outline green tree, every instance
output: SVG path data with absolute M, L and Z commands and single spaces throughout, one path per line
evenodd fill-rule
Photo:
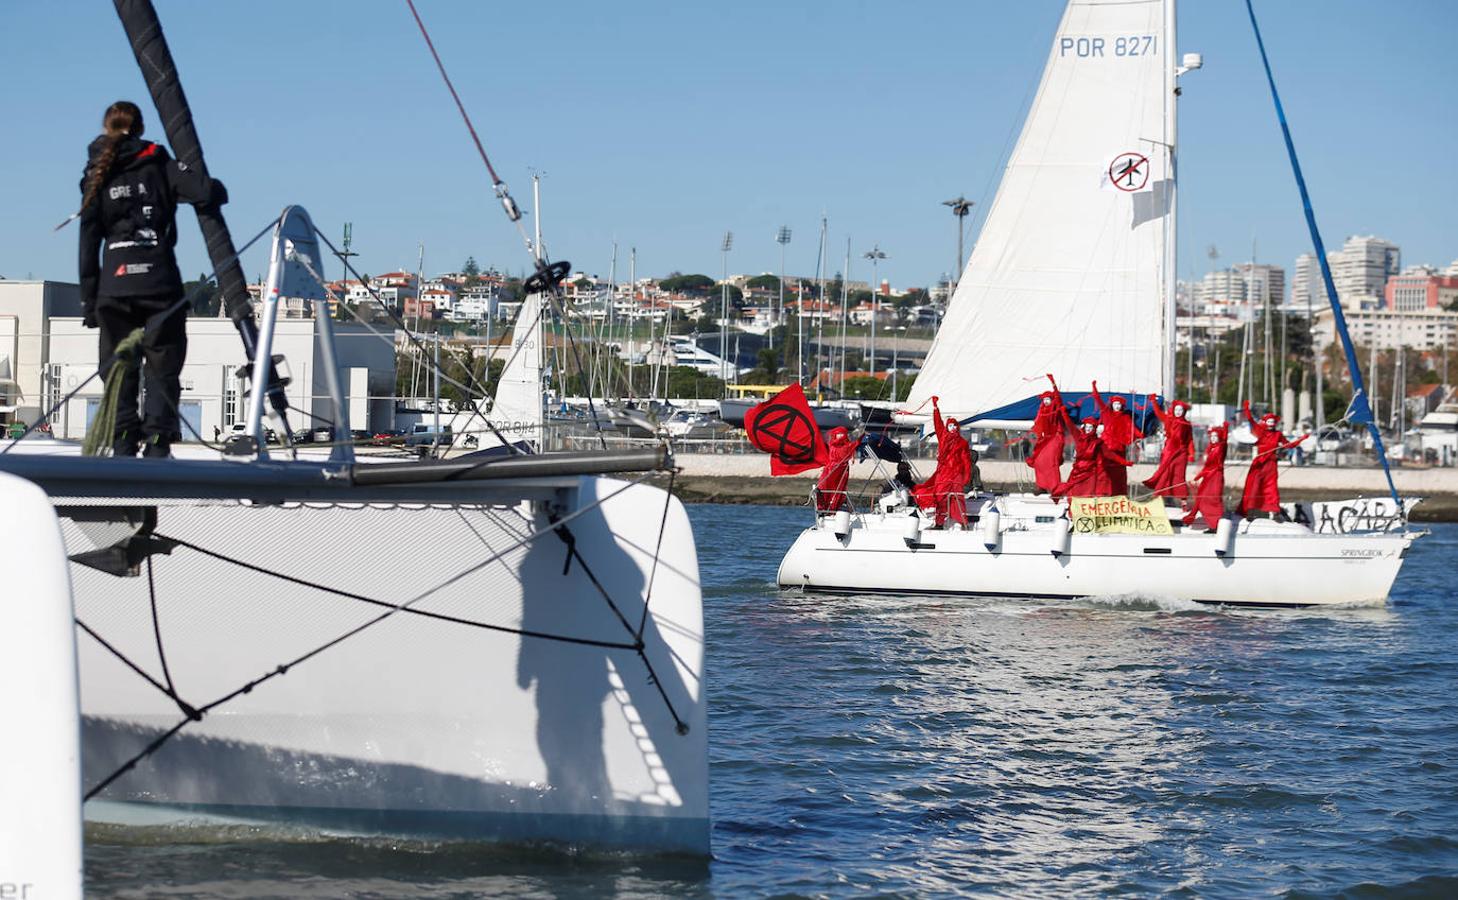
M 200 274 L 196 280 L 185 282 L 183 286 L 184 294 L 192 301 L 193 315 L 201 317 L 215 317 L 219 315 L 222 299 L 222 290 L 210 282 L 206 274 Z
M 468 288 L 478 285 L 481 281 L 481 271 L 479 266 L 473 256 L 469 256 L 462 267 L 462 273 L 464 277 L 464 286 Z
M 716 281 L 708 276 L 700 274 L 682 274 L 676 272 L 659 281 L 660 288 L 668 292 L 701 295 L 707 294 L 711 288 L 715 287 Z
M 780 280 L 777 276 L 770 274 L 762 274 L 748 279 L 746 282 L 746 287 L 758 289 L 778 290 Z

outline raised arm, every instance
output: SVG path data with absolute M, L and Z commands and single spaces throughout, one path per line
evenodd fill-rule
M 1101 416 L 1106 412 L 1106 405 L 1099 391 L 1096 380 L 1092 382 L 1092 396 L 1095 402 L 1095 405 Z
M 1257 426 L 1257 421 L 1252 414 L 1250 406 L 1249 400 L 1245 400 L 1243 404 L 1243 412 L 1248 422 L 1253 428 Z
M 932 398 L 934 429 L 939 441 L 942 440 L 946 432 L 946 427 L 939 408 L 939 399 L 935 394 Z
M 1159 403 L 1157 394 L 1152 393 L 1148 395 L 1148 400 L 1151 408 L 1167 431 L 1169 426 L 1172 415 L 1162 408 Z

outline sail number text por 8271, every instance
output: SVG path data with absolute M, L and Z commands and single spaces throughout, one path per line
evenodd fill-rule
M 1151 55 L 1157 52 L 1158 39 L 1156 35 L 1131 35 L 1110 39 L 1103 37 L 1074 37 L 1064 36 L 1059 39 L 1059 57 L 1074 56 L 1081 58 L 1102 58 L 1106 56 L 1125 57 L 1137 57 Z

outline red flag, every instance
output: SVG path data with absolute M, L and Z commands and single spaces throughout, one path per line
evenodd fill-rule
M 749 440 L 755 447 L 771 454 L 771 475 L 788 475 L 823 466 L 828 458 L 828 451 L 800 383 L 794 383 L 771 398 L 752 407 L 745 416 L 745 429 Z

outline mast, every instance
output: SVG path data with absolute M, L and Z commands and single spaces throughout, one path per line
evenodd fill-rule
M 114 0 L 115 7 L 164 128 L 167 139 L 177 160 L 205 176 L 209 174 L 186 96 L 155 10 L 150 0 Z M 197 220 L 223 297 L 223 308 L 239 332 L 250 367 L 258 354 L 259 333 L 245 279 L 228 226 L 219 207 L 196 207 Z M 287 425 L 282 418 L 288 403 L 282 384 L 272 366 L 264 365 L 268 369 L 267 392 L 271 407 L 280 418 L 279 424 L 287 433 Z
M 1163 377 L 1163 394 L 1167 401 L 1175 395 L 1176 365 L 1176 301 L 1175 297 L 1177 269 L 1177 124 L 1178 78 L 1179 74 L 1177 49 L 1176 0 L 1164 0 L 1164 43 L 1166 122 L 1165 143 L 1168 157 L 1168 209 L 1165 228 L 1166 236 L 1164 258 L 1165 326 L 1166 347 Z

